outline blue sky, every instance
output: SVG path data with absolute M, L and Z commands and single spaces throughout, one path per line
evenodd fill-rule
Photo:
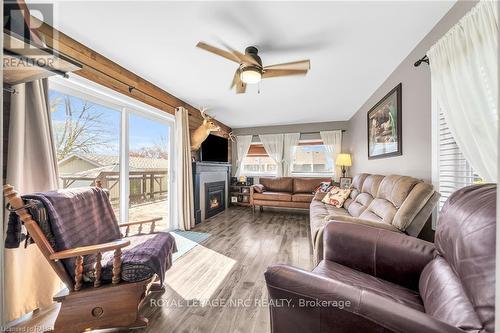
M 131 113 L 129 120 L 129 134 L 130 150 L 138 150 L 143 147 L 156 145 L 161 143 L 168 144 L 169 133 L 168 126 L 158 122 L 138 116 L 138 115 Z M 99 130 L 102 135 L 109 143 L 107 146 L 99 147 L 95 147 L 95 153 L 102 154 L 118 154 L 119 149 L 120 127 L 121 116 L 120 112 L 94 103 L 87 103 L 92 106 L 89 112 L 97 114 L 98 113 L 102 114 L 99 123 Z M 51 102 L 59 98 L 61 101 L 52 113 L 52 120 L 56 133 L 67 118 L 63 99 L 66 95 L 50 89 L 49 94 L 49 98 Z M 76 97 L 70 96 L 71 105 L 74 112 L 81 110 L 84 104 L 83 100 Z

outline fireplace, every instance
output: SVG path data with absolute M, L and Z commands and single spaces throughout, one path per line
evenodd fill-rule
M 225 181 L 219 181 L 215 182 L 209 182 L 205 183 L 205 218 L 209 218 L 225 210 L 225 192 L 226 194 L 225 185 Z

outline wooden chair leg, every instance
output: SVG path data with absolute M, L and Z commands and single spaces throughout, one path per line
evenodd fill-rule
M 260 212 L 263 212 L 263 206 L 260 206 L 259 208 Z

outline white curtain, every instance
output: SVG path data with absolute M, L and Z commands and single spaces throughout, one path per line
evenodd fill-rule
M 176 198 L 175 205 L 179 227 L 183 230 L 190 230 L 194 225 L 193 183 L 192 176 L 192 165 L 189 126 L 188 111 L 182 107 L 178 107 L 175 113 L 175 143 L 177 148 L 176 152 L 175 163 L 176 193 Z
M 497 182 L 497 166 L 498 104 L 497 98 L 498 86 L 497 70 L 498 52 L 498 19 L 494 1 L 481 1 L 468 13 L 442 38 L 427 52 L 430 62 L 433 98 L 437 99 L 436 107 L 440 108 L 444 115 L 451 132 L 461 151 L 474 170 L 485 180 L 489 182 Z
M 245 135 L 243 136 L 237 136 L 236 139 L 236 143 L 237 163 L 237 167 L 236 171 L 235 176 L 238 177 L 240 176 L 243 170 L 243 165 L 244 159 L 246 156 L 250 147 L 252 140 L 253 135 Z
M 262 143 L 266 151 L 269 156 L 277 165 L 277 176 L 279 177 L 283 176 L 283 154 L 284 134 L 268 134 L 266 135 L 259 135 L 260 140 Z
M 300 133 L 287 133 L 285 134 L 284 135 L 284 141 L 283 164 L 283 176 L 291 176 L 292 156 L 292 148 L 298 145 L 300 137 Z
M 46 79 L 17 85 L 13 88 L 19 93 L 11 95 L 11 102 L 9 123 L 7 167 L 7 183 L 13 185 L 21 194 L 58 189 L 58 169 L 48 101 L 48 88 Z M 5 283 L 5 300 L 4 317 L 6 321 L 11 321 L 38 308 L 43 308 L 53 303 L 52 298 L 62 287 L 62 283 L 47 262 L 36 245 L 30 245 L 26 249 L 22 243 L 18 249 L 5 249 L 4 263 Z
M 334 173 L 334 178 L 338 181 L 341 174 L 341 170 L 340 167 L 335 165 L 335 163 L 337 156 L 341 151 L 342 134 L 342 130 L 335 130 L 333 131 L 320 131 L 320 135 L 322 140 L 331 159 L 332 159 L 335 172 Z

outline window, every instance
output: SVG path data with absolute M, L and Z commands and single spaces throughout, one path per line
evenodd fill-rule
M 243 163 L 243 174 L 248 175 L 264 175 L 277 176 L 277 166 L 275 162 L 269 157 L 263 145 L 259 143 L 252 143 L 246 156 Z
M 60 188 L 71 188 L 95 185 L 97 180 L 101 181 L 103 187 L 109 189 L 112 206 L 118 219 L 120 218 L 120 162 L 119 158 L 121 118 L 120 111 L 74 96 L 50 89 L 49 96 L 52 122 L 57 155 L 60 180 L 59 184 Z
M 169 187 L 171 183 L 170 167 L 171 163 L 170 154 L 172 144 L 171 129 L 173 122 L 172 117 L 135 101 L 87 81 L 71 79 L 50 78 L 49 102 L 51 106 L 53 131 L 56 144 L 61 188 L 89 186 L 95 186 L 100 182 L 104 188 L 108 189 L 111 203 L 119 222 L 143 220 L 161 218 L 156 224 L 160 227 L 170 227 L 169 204 Z
M 437 128 L 438 132 L 436 137 L 437 139 L 437 145 L 436 150 L 438 155 L 435 165 L 437 169 L 435 173 L 435 180 L 436 186 L 441 195 L 438 206 L 438 210 L 440 210 L 450 195 L 457 190 L 463 187 L 477 183 L 482 182 L 482 180 L 474 171 L 462 154 L 449 129 L 446 123 L 443 113 L 440 112 L 438 116 Z
M 323 175 L 327 174 L 330 175 L 334 172 L 334 165 L 333 160 L 322 141 L 306 141 L 304 140 L 299 142 L 299 145 L 292 148 L 292 162 L 291 167 L 292 174 Z

